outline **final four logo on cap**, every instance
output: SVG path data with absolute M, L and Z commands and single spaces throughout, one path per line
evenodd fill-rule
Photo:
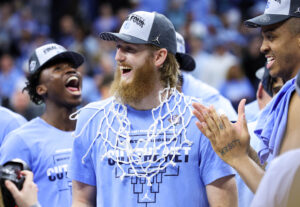
M 129 15 L 123 23 L 119 33 L 105 32 L 101 33 L 100 36 L 101 39 L 109 41 L 115 41 L 120 40 L 124 41 L 128 43 L 137 44 L 152 44 L 157 46 L 161 48 L 166 48 L 170 52 L 174 54 L 176 53 L 176 43 L 175 30 L 173 25 L 170 20 L 163 15 L 155 12 L 138 11 Z
M 58 60 L 59 61 L 66 61 L 72 63 L 76 68 L 80 66 L 84 61 L 84 59 L 82 55 L 78 53 L 71 51 L 66 50 L 63 46 L 54 43 L 50 43 L 37 48 L 33 54 L 31 56 L 29 62 L 29 73 L 33 74 L 34 73 L 43 66 L 50 61 Z
M 264 14 L 258 16 L 253 18 L 246 21 L 245 20 L 245 25 L 251 27 L 257 27 L 270 25 L 278 23 L 288 19 L 288 18 L 292 17 L 296 17 L 300 18 L 300 0 L 268 0 L 264 13 Z

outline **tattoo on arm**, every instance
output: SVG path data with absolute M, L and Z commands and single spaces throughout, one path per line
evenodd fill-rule
M 267 162 L 266 162 L 263 164 L 260 163 L 260 160 L 256 151 L 250 146 L 248 154 L 250 158 L 264 170 L 265 170 L 265 168 L 267 164 Z
M 238 139 L 236 139 L 234 140 L 226 145 L 226 146 L 222 148 L 223 149 L 219 151 L 223 157 L 227 152 L 228 152 L 232 150 L 232 149 L 238 145 L 242 145 L 240 144 L 240 140 Z

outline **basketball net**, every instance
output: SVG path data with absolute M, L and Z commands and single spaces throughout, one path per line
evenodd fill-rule
M 123 180 L 126 177 L 130 177 L 134 176 L 147 179 L 147 185 L 151 186 L 151 179 L 160 172 L 164 170 L 169 166 L 175 166 L 174 158 L 186 146 L 191 146 L 192 142 L 187 139 L 186 134 L 186 130 L 187 126 L 190 122 L 193 115 L 192 112 L 191 102 L 196 100 L 184 97 L 182 93 L 177 92 L 175 88 L 167 88 L 159 92 L 160 101 L 160 105 L 151 110 L 153 121 L 149 128 L 143 130 L 147 136 L 139 138 L 135 144 L 132 144 L 131 129 L 131 123 L 127 115 L 127 107 L 114 98 L 105 105 L 98 107 L 96 112 L 91 116 L 79 133 L 74 137 L 79 137 L 92 119 L 100 112 L 101 116 L 96 117 L 101 119 L 99 123 L 97 135 L 93 140 L 86 153 L 82 158 L 82 163 L 85 163 L 85 159 L 88 155 L 95 142 L 98 138 L 102 138 L 102 144 L 101 151 L 103 151 L 101 159 L 111 159 L 115 162 L 117 167 L 121 170 L 122 174 L 119 179 Z M 80 110 L 70 117 L 76 120 Z M 169 103 L 172 98 L 172 107 Z M 144 160 L 145 156 L 147 156 L 148 160 Z M 129 173 L 128 168 L 131 169 Z M 162 113 L 163 108 L 164 112 Z

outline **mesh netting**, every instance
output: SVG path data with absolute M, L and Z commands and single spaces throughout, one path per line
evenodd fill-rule
M 102 106 L 90 118 L 77 136 L 81 135 L 88 124 L 98 113 L 101 113 L 97 134 L 86 153 L 82 159 L 83 164 L 86 157 L 89 153 L 95 142 L 98 138 L 102 138 L 102 160 L 107 159 L 112 159 L 121 172 L 121 181 L 126 176 L 133 176 L 147 178 L 147 185 L 151 185 L 151 179 L 160 172 L 164 170 L 169 166 L 175 166 L 174 158 L 186 146 L 191 146 L 192 142 L 187 139 L 186 134 L 186 129 L 191 120 L 192 116 L 191 99 L 184 97 L 182 93 L 175 91 L 177 89 L 166 89 L 160 92 L 160 105 L 151 110 L 153 122 L 147 129 L 141 130 L 145 135 L 141 138 L 137 139 L 133 145 L 132 132 L 132 124 L 128 118 L 128 111 L 126 106 L 115 99 Z M 169 97 L 164 99 L 161 97 Z

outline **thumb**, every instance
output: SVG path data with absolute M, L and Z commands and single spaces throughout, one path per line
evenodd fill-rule
M 20 193 L 18 189 L 15 184 L 8 180 L 5 180 L 5 185 L 6 187 L 11 193 L 14 198 L 18 197 L 19 193 Z
M 242 99 L 239 104 L 238 109 L 238 123 L 243 124 L 244 124 L 245 118 L 245 107 L 246 99 Z

